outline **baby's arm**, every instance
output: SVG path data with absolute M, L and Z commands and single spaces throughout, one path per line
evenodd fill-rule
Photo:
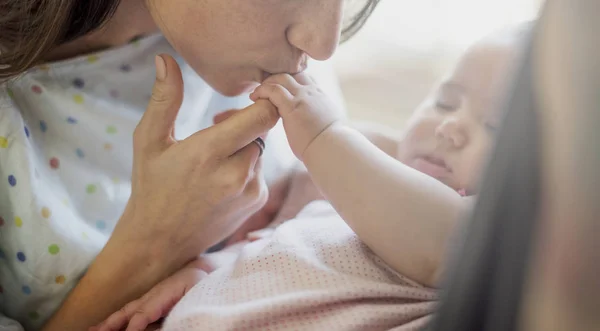
M 373 123 L 357 122 L 350 125 L 363 135 L 373 144 L 388 155 L 394 158 L 397 158 L 400 142 L 400 135 L 389 127 Z
M 253 99 L 268 98 L 278 107 L 293 151 L 305 164 L 315 183 L 345 220 L 371 249 L 397 271 L 426 285 L 435 286 L 445 253 L 448 240 L 459 216 L 466 207 L 466 203 L 455 191 L 432 178 L 402 164 L 375 146 L 359 132 L 341 123 L 332 110 L 333 106 L 308 77 L 301 74 L 296 76 L 280 75 L 272 77 L 254 92 Z
M 459 194 L 432 178 L 404 165 L 375 147 L 360 133 L 342 124 L 334 124 L 317 137 L 304 152 L 303 160 L 314 180 L 344 219 L 373 251 L 397 271 L 426 285 L 432 286 L 436 284 L 448 240 L 456 222 L 465 205 Z

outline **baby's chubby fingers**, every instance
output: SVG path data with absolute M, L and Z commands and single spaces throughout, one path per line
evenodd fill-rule
M 251 100 L 255 102 L 261 99 L 265 100 L 269 100 L 278 110 L 280 117 L 292 110 L 292 106 L 294 101 L 294 96 L 284 86 L 277 84 L 263 84 L 255 89 L 255 90 L 250 96 Z
M 296 76 L 292 76 L 289 74 L 276 74 L 278 75 L 273 75 L 269 77 L 262 82 L 262 85 L 270 85 L 268 84 L 280 85 L 289 91 L 294 96 L 298 94 L 301 89 L 303 89 L 305 84 L 302 83 L 295 78 Z

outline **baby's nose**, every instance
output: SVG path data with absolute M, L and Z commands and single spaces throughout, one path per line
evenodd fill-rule
M 436 132 L 436 137 L 441 140 L 443 140 L 449 144 L 453 147 L 457 148 L 461 148 L 465 146 L 468 142 L 468 136 L 467 131 L 464 125 L 460 119 L 455 118 L 451 118 L 446 120 L 437 127 Z

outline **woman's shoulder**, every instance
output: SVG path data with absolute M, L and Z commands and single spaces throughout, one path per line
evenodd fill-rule
M 14 148 L 20 145 L 29 134 L 29 129 L 24 124 L 23 118 L 17 106 L 13 101 L 13 91 L 5 84 L 0 85 L 0 161 L 5 155 L 6 150 Z

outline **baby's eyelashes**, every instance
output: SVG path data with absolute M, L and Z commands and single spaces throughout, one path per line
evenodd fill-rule
M 447 111 L 452 111 L 456 110 L 460 108 L 462 103 L 462 93 L 456 89 L 451 87 L 451 85 L 445 84 L 438 89 L 435 99 L 435 104 L 436 108 Z

